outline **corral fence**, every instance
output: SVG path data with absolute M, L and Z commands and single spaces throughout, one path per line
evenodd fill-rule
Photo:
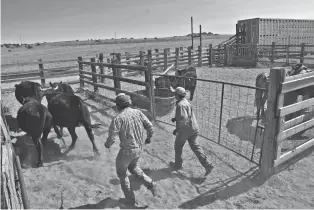
M 23 176 L 19 158 L 15 153 L 12 144 L 3 108 L 1 103 L 1 118 L 0 116 L 1 124 L 1 209 L 30 209 L 29 205 Z
M 173 49 L 168 48 L 164 49 L 157 49 L 151 50 L 152 72 L 165 70 L 173 63 L 176 70 L 188 65 L 199 66 L 236 66 L 234 67 L 255 66 L 258 64 L 264 64 L 274 66 L 288 66 L 292 64 L 300 62 L 309 67 L 314 67 L 314 45 L 277 45 L 274 43 L 271 45 L 262 45 L 240 44 L 235 43 L 215 46 L 210 45 L 202 47 L 200 46 L 196 49 L 191 49 L 191 47 L 180 47 Z M 24 80 L 41 80 L 42 85 L 46 85 L 46 79 L 74 76 L 77 76 L 78 70 L 77 59 L 46 61 L 38 58 L 38 62 L 18 63 L 1 65 L 2 70 L 1 79 L 1 83 L 7 83 Z M 126 65 L 140 65 L 147 66 L 148 60 L 148 51 L 139 51 L 139 53 L 112 53 L 106 57 L 101 53 L 93 57 L 84 57 L 84 61 L 94 58 L 96 63 L 114 63 Z M 103 66 L 99 66 L 98 72 L 104 72 Z M 127 71 L 127 67 L 120 71 Z M 100 82 L 104 81 L 103 77 Z
M 284 78 L 277 75 L 285 75 L 286 69 L 275 67 L 270 70 L 270 83 L 268 91 L 268 96 L 265 126 L 261 124 L 259 116 L 256 116 L 256 104 L 254 103 L 256 90 L 266 90 L 254 87 L 236 84 L 200 79 L 196 79 L 196 88 L 194 98 L 192 102 L 200 126 L 201 136 L 218 144 L 232 151 L 250 161 L 262 167 L 264 171 L 270 171 L 274 169 L 279 165 L 313 145 L 314 140 L 303 141 L 302 145 L 286 150 L 286 154 L 281 155 L 280 144 L 283 139 L 307 129 L 314 125 L 312 113 L 309 111 L 285 122 L 283 116 L 312 107 L 314 103 L 313 99 L 309 99 L 295 104 L 284 106 L 282 104 L 283 97 L 286 93 L 314 85 L 314 73 L 308 73 Z M 84 62 L 79 56 L 80 82 L 82 89 L 87 84 L 92 86 L 94 94 L 104 98 L 114 98 L 116 94 L 122 92 L 130 95 L 132 99 L 140 98 L 143 104 L 135 104 L 140 108 L 149 112 L 152 119 L 172 126 L 171 119 L 174 115 L 175 101 L 173 95 L 163 90 L 158 90 L 154 89 L 154 79 L 161 76 L 166 77 L 170 76 L 185 79 L 192 79 L 183 77 L 153 73 L 152 60 L 152 52 L 148 50 L 148 55 L 149 61 L 147 66 L 139 65 L 126 65 L 114 63 L 98 63 L 93 59 L 89 62 Z M 121 72 L 121 69 L 144 72 L 144 77 L 124 78 Z M 103 67 L 112 68 L 113 76 L 96 73 L 96 66 Z M 84 65 L 91 66 L 91 72 L 83 70 Z M 108 90 L 115 93 L 111 95 L 101 91 L 100 89 Z M 98 78 L 106 78 L 105 83 L 100 83 Z M 134 85 L 142 87 L 141 89 L 134 88 Z M 133 85 L 121 85 L 122 82 Z M 108 79 L 112 80 L 114 83 L 109 83 Z M 166 100 L 160 100 L 161 96 Z
M 312 45 L 301 45 L 299 49 L 295 49 L 300 46 L 285 47 L 286 50 L 279 50 L 275 44 L 271 46 L 255 46 L 234 44 L 213 49 L 211 45 L 205 49 L 198 46 L 197 50 L 178 48 L 173 52 L 165 48 L 163 52 L 148 50 L 147 53 L 142 51 L 138 54 L 126 54 L 115 53 L 105 62 L 101 53 L 98 58 L 80 58 L 70 61 L 79 63 L 75 75 L 79 76 L 80 88 L 87 90 L 86 85 L 93 86 L 92 94 L 101 98 L 111 100 L 119 93 L 127 93 L 133 100 L 142 101 L 138 106 L 149 113 L 151 118 L 168 123 L 174 107 L 173 95 L 166 93 L 169 108 L 165 108 L 158 98 L 164 94 L 154 90 L 154 77 L 158 76 L 158 71 L 164 71 L 170 64 L 174 64 L 176 70 L 183 66 L 192 65 L 202 66 L 207 65 L 239 65 L 245 61 L 248 66 L 253 59 L 255 63 L 261 61 L 261 57 L 267 57 L 266 61 L 275 64 L 278 59 L 284 59 L 284 65 L 292 63 L 292 58 L 309 66 L 306 62 L 313 60 L 311 55 L 314 51 L 310 50 Z M 312 140 L 300 146 L 292 149 L 281 157 L 276 146 L 276 156 L 274 150 L 277 139 L 282 140 L 283 136 L 288 136 L 303 129 L 307 129 L 313 125 L 313 119 L 308 121 L 309 117 L 297 117 L 295 121 L 287 121 L 283 126 L 279 124 L 278 112 L 283 116 L 292 112 L 290 108 L 282 108 L 279 103 L 285 93 L 283 89 L 273 89 L 271 85 L 268 91 L 269 99 L 267 103 L 267 119 L 265 128 L 259 125 L 259 120 L 255 113 L 254 95 L 257 88 L 228 83 L 207 80 L 197 79 L 196 96 L 192 102 L 196 108 L 196 113 L 201 125 L 202 136 L 219 144 L 255 163 L 260 164 L 264 171 L 271 171 L 278 165 L 313 144 Z M 270 79 L 276 87 L 287 87 L 291 84 L 299 84 L 298 89 L 314 83 L 313 77 L 308 74 L 301 76 L 287 77 L 276 84 L 273 78 L 277 78 L 274 67 L 270 72 Z M 294 105 L 299 111 L 305 108 L 307 103 L 313 105 L 313 100 L 307 100 L 303 103 Z M 247 128 L 245 132 L 235 133 L 243 128 Z M 13 79 L 22 79 L 23 78 L 8 78 L 4 79 L 2 74 L 2 80 Z M 41 72 L 43 68 L 37 63 Z M 42 80 L 47 78 L 35 76 Z M 57 77 L 65 77 L 61 73 Z M 159 114 L 161 106 L 163 113 Z M 24 81 L 30 78 L 23 77 Z M 248 62 L 244 60 L 249 56 Z M 282 109 L 286 112 L 276 111 Z M 277 125 L 282 127 L 278 130 Z M 237 129 L 238 124 L 242 126 Z M 268 140 L 263 141 L 264 137 Z
M 263 127 L 259 123 L 259 116 L 255 116 L 256 111 L 255 98 L 255 91 L 260 90 L 265 91 L 265 89 L 248 86 L 229 83 L 210 80 L 196 79 L 197 81 L 195 96 L 192 103 L 200 125 L 201 136 L 218 144 L 232 151 L 250 161 L 260 166 L 261 154 L 261 147 L 264 137 Z M 83 61 L 83 57 L 78 57 L 80 81 L 80 87 L 91 94 L 102 99 L 108 99 L 112 101 L 116 94 L 120 93 L 124 93 L 131 96 L 133 106 L 148 112 L 152 120 L 170 124 L 170 119 L 174 116 L 175 98 L 173 93 L 168 90 L 154 88 L 154 82 L 157 77 L 175 77 L 184 81 L 190 78 L 164 74 L 153 73 L 152 51 L 148 50 L 147 55 L 148 61 L 146 66 L 142 65 L 133 65 L 121 64 L 121 54 L 116 54 L 117 59 L 113 59 L 110 63 L 96 62 L 95 58 L 91 58 L 89 62 Z M 121 73 L 136 72 L 144 72 L 144 76 L 140 77 L 127 77 Z M 240 136 L 231 134 L 239 130 L 242 130 Z M 88 86 L 91 87 L 92 91 L 88 91 Z M 84 70 L 84 68 L 91 69 L 91 71 Z M 238 128 L 239 123 L 243 126 Z M 95 68 L 98 67 L 99 73 Z
M 77 59 L 65 59 L 61 60 L 43 61 L 42 59 L 38 59 L 38 62 L 27 62 L 21 63 L 5 64 L 1 65 L 2 70 L 1 77 L 1 83 L 8 83 L 20 81 L 25 80 L 40 80 L 42 85 L 45 86 L 46 84 L 46 79 L 65 77 L 72 76 L 78 76 L 78 68 Z M 19 69 L 23 69 L 20 72 Z M 88 57 L 84 59 L 88 59 Z M 18 69 L 18 71 L 15 70 Z
M 297 155 L 298 155 L 314 145 L 314 137 L 298 142 L 294 142 L 292 147 L 289 147 L 283 150 L 283 145 L 290 141 L 289 137 L 305 131 L 313 127 L 314 125 L 313 111 L 314 105 L 313 91 L 314 85 L 314 72 L 307 73 L 289 77 L 285 76 L 287 69 L 278 67 L 270 69 L 270 80 L 268 94 L 266 118 L 266 136 L 263 151 L 268 153 L 262 157 L 262 169 L 264 173 L 269 174 L 273 172 L 280 165 L 286 162 Z M 293 100 L 287 103 L 286 99 L 290 100 L 297 91 L 303 91 L 303 93 L 310 94 L 310 98 L 305 96 L 306 100 L 302 99 L 302 101 L 297 100 Z M 286 116 L 290 115 L 289 118 Z

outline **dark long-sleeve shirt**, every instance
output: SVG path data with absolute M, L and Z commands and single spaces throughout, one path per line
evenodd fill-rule
M 199 128 L 193 111 L 192 110 L 192 106 L 185 98 L 177 102 L 176 109 L 175 117 L 176 121 L 176 126 L 177 132 L 183 133 L 187 135 L 191 135 L 196 134 L 199 132 Z
M 133 149 L 138 148 L 142 149 L 144 143 L 143 134 L 144 128 L 147 132 L 147 138 L 151 138 L 153 134 L 153 126 L 149 119 L 144 115 L 142 111 L 128 107 L 126 108 L 113 119 L 109 128 L 109 132 L 107 140 L 105 146 L 109 148 L 119 137 L 120 141 L 120 147 L 123 149 Z

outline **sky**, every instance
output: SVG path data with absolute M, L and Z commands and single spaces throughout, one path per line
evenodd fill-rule
M 116 33 L 116 38 L 128 37 L 138 38 L 151 37 L 166 37 L 186 35 L 191 32 L 190 19 L 193 15 L 194 29 L 194 33 L 199 32 L 199 25 L 202 25 L 202 32 L 211 32 L 221 34 L 235 34 L 235 26 L 238 20 L 254 18 L 281 18 L 304 19 L 314 19 L 314 0 L 196 0 L 1 0 L 1 43 L 25 43 L 47 42 L 75 40 L 100 39 L 114 38 Z

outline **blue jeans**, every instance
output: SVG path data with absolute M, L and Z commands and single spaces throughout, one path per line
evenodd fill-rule
M 116 159 L 116 171 L 118 176 L 120 180 L 121 188 L 127 200 L 131 202 L 135 202 L 135 196 L 134 192 L 131 187 L 129 179 L 127 175 L 127 169 L 133 175 L 137 176 L 139 179 L 143 181 L 144 186 L 148 188 L 151 184 L 152 183 L 152 179 L 146 175 L 138 165 L 138 161 L 140 157 L 140 149 L 127 149 L 129 150 L 120 149 Z
M 180 132 L 176 135 L 175 144 L 175 164 L 180 167 L 182 167 L 183 162 L 182 157 L 182 153 L 183 147 L 185 144 L 185 143 L 187 139 L 192 150 L 204 168 L 207 168 L 210 164 L 202 149 L 198 143 L 196 142 L 198 134 L 193 134 L 189 136 L 188 136 L 185 134 Z

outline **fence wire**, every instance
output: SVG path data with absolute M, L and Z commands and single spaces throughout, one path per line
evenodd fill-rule
M 200 130 L 200 136 L 201 136 L 220 145 L 257 164 L 259 164 L 260 158 L 260 151 L 264 135 L 263 128 L 260 129 L 261 119 L 258 124 L 256 117 L 256 107 L 254 101 L 256 88 L 252 87 L 226 83 L 202 80 L 197 80 L 196 88 L 193 100 L 191 102 Z M 175 100 L 173 96 L 173 101 L 167 105 L 163 103 L 163 107 L 169 112 L 157 112 L 156 120 L 174 126 L 175 124 L 171 123 L 171 119 L 175 114 Z M 186 98 L 190 100 L 190 91 L 188 91 Z M 157 109 L 161 107 L 158 103 L 157 105 Z

